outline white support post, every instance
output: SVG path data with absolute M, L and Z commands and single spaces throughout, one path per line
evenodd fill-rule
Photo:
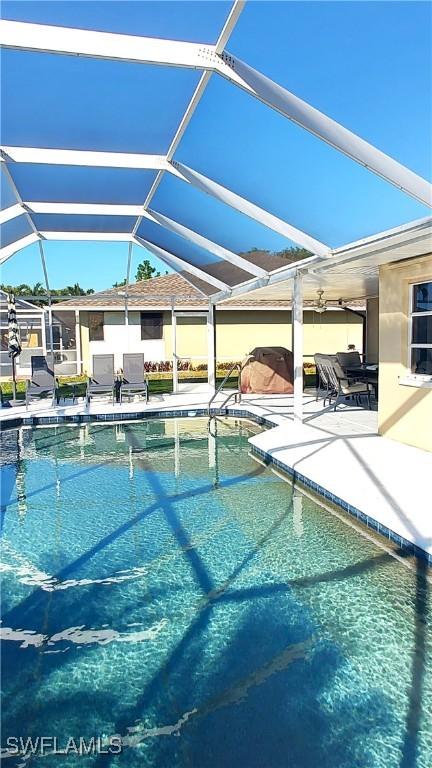
M 178 377 L 177 354 L 177 320 L 175 312 L 173 307 L 172 312 L 172 345 L 173 353 L 172 351 L 173 363 L 173 393 L 178 393 Z
M 129 352 L 129 315 L 128 298 L 127 293 L 124 298 L 124 312 L 125 330 L 126 338 L 125 340 L 126 352 Z
M 53 333 L 52 310 L 52 303 L 46 263 L 43 245 L 42 241 L 39 238 L 39 242 L 38 242 L 41 260 L 44 276 L 46 288 L 48 296 L 48 307 L 49 329 L 50 350 L 51 356 L 51 361 L 52 371 L 55 372 L 54 361 L 54 348 Z
M 216 385 L 216 326 L 215 309 L 214 305 L 210 304 L 207 319 L 207 337 L 208 359 L 208 383 L 212 390 L 215 391 Z
M 81 374 L 82 370 L 81 349 L 80 323 L 79 309 L 75 309 L 75 326 L 76 348 L 76 357 L 77 359 L 76 364 L 77 370 L 77 374 Z
M 292 330 L 294 373 L 294 417 L 295 421 L 302 422 L 303 418 L 303 294 L 302 273 L 296 272 L 294 279 L 292 301 Z
M 44 356 L 46 357 L 47 353 L 47 348 L 46 329 L 46 325 L 45 310 L 44 312 L 41 321 L 42 344 L 42 351 Z
M 129 293 L 130 273 L 131 269 L 132 249 L 132 241 L 128 245 L 128 252 L 126 273 L 125 292 L 125 320 L 126 342 L 126 351 L 129 352 L 129 308 L 128 299 Z
M 52 307 L 51 300 L 51 296 L 49 296 L 48 312 L 49 326 L 49 340 L 50 344 L 51 364 L 53 372 L 55 373 L 54 352 L 53 330 Z

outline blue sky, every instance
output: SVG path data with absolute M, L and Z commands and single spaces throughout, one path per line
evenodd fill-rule
M 426 178 L 431 178 L 431 51 L 430 42 L 431 4 L 422 2 L 264 2 L 249 1 L 227 46 L 229 50 Z M 220 78 L 213 77 L 176 154 L 177 159 L 236 191 L 333 247 L 428 214 L 427 209 Z M 7 50 L 3 55 L 3 90 L 2 139 L 4 144 L 164 153 L 198 80 L 197 72 Z M 2 11 L 5 18 L 214 43 L 231 4 L 223 2 L 5 2 Z M 152 203 L 154 208 L 238 252 L 253 247 L 279 249 L 291 243 L 172 178 L 165 177 Z M 85 179 L 80 169 L 22 166 L 15 167 L 17 185 L 24 199 L 142 203 L 153 178 L 151 173 L 97 172 Z M 83 286 L 101 289 L 124 277 L 127 254 L 126 243 L 46 243 L 50 282 L 54 288 L 78 280 Z M 36 282 L 42 278 L 38 248 L 31 246 L 8 261 L 2 271 L 2 282 Z M 151 234 L 163 245 L 168 241 L 162 230 Z M 133 272 L 144 252 L 135 248 Z M 55 225 L 59 230 L 71 225 L 60 217 Z M 204 256 L 190 255 L 196 264 Z

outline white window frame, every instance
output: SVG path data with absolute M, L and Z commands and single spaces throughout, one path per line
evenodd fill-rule
M 425 316 L 432 316 L 432 310 L 418 311 L 413 310 L 414 289 L 418 286 L 427 283 L 432 283 L 432 278 L 428 279 L 427 278 L 414 283 L 409 283 L 409 316 L 408 331 L 409 335 L 408 340 L 408 378 L 412 381 L 418 381 L 419 383 L 432 384 L 432 374 L 418 374 L 412 372 L 412 349 L 432 349 L 432 343 L 412 343 L 413 325 L 413 318 Z

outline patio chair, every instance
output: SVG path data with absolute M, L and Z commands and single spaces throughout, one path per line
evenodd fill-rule
M 360 355 L 358 351 L 352 351 L 348 352 L 337 352 L 336 357 L 338 362 L 344 371 L 351 368 L 361 368 L 362 363 Z
M 359 381 L 354 378 L 348 377 L 336 357 L 329 355 L 324 363 L 326 369 L 334 391 L 336 394 L 336 399 L 334 405 L 334 410 L 336 411 L 337 406 L 342 399 L 353 397 L 357 404 L 360 404 L 360 399 L 362 395 L 366 396 L 369 410 L 371 408 L 370 397 L 371 390 L 369 382 L 365 381 Z
M 324 397 L 324 407 L 328 398 L 331 403 L 332 396 L 337 396 L 337 389 L 335 389 L 334 384 L 329 373 L 328 366 L 329 368 L 329 360 L 336 359 L 334 356 L 317 353 L 314 356 L 316 368 L 316 402 L 323 393 Z
M 34 399 L 48 396 L 52 396 L 52 405 L 59 402 L 57 390 L 58 384 L 53 371 L 49 366 L 46 357 L 37 355 L 39 356 L 31 356 L 31 378 L 26 383 L 26 393 L 25 400 L 27 409 L 30 402 Z
M 93 375 L 88 377 L 86 395 L 87 404 L 89 404 L 92 397 L 98 395 L 111 394 L 113 405 L 114 403 L 114 355 L 110 354 L 106 355 L 93 355 L 92 360 Z
M 146 404 L 148 401 L 148 381 L 145 375 L 144 360 L 144 355 L 141 353 L 123 354 L 123 374 L 120 392 L 120 401 L 121 403 L 124 395 L 144 395 Z

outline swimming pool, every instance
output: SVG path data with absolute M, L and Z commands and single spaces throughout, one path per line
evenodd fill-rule
M 29 760 L 10 755 L 7 766 L 165 766 L 207 768 L 429 768 L 432 764 L 432 649 L 426 565 L 419 562 L 408 567 L 346 519 L 316 503 L 249 456 L 248 437 L 258 429 L 249 423 L 217 420 L 195 419 L 169 419 L 126 424 L 12 430 L 2 434 L 3 666 L 3 749 L 7 738 L 32 738 L 36 754 Z M 99 754 L 75 755 L 70 740 L 77 745 L 81 737 L 85 749 L 96 737 Z M 37 736 L 58 741 L 47 742 L 44 757 Z M 69 743 L 70 755 L 51 754 Z

